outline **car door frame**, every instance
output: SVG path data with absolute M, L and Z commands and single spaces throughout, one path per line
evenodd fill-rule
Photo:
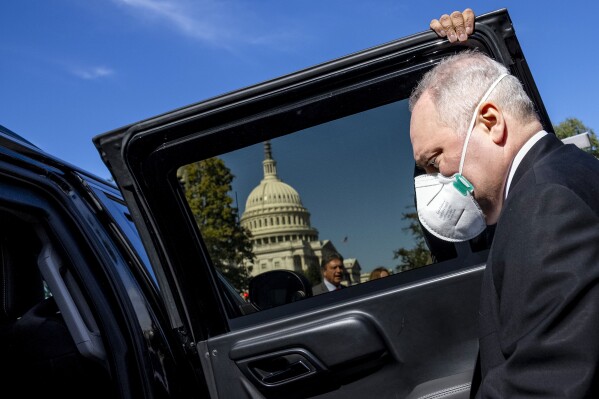
M 357 335 L 378 339 L 388 351 L 390 334 L 381 334 L 380 321 L 364 310 L 382 302 L 385 295 L 394 298 L 417 287 L 429 286 L 440 287 L 451 282 L 454 291 L 463 284 L 476 292 L 476 284 L 484 267 L 486 252 L 474 252 L 463 246 L 457 246 L 459 258 L 411 272 L 396 278 L 329 295 L 330 299 L 311 300 L 236 318 L 227 317 L 224 300 L 215 270 L 211 268 L 208 254 L 174 176 L 177 166 L 282 135 L 301 128 L 301 124 L 283 123 L 291 112 L 301 106 L 309 111 L 310 104 L 340 95 L 349 87 L 374 87 L 394 74 L 422 71 L 433 66 L 443 55 L 478 46 L 510 68 L 511 72 L 520 78 L 536 106 L 544 128 L 551 132 L 552 126 L 514 32 L 513 26 L 506 9 L 477 17 L 475 32 L 467 43 L 451 44 L 429 32 L 420 33 L 338 59 L 292 74 L 180 109 L 95 137 L 94 142 L 124 195 L 156 273 L 173 329 L 178 331 L 191 357 L 199 357 L 213 396 L 243 392 L 249 397 L 269 396 L 269 387 L 257 387 L 240 363 L 253 361 L 264 341 L 256 337 L 266 335 L 274 340 L 279 333 L 283 338 L 280 347 L 299 351 L 288 338 L 300 332 L 307 336 L 315 330 L 314 340 L 349 329 Z M 254 130 L 262 123 L 282 127 L 276 133 L 250 133 L 242 130 L 252 122 Z M 230 391 L 220 375 L 233 376 L 241 380 L 241 387 Z M 458 373 L 463 367 L 450 366 L 448 358 L 440 362 Z M 189 144 L 199 140 L 203 143 L 191 153 Z M 477 346 L 471 342 L 467 346 L 470 358 Z M 332 317 L 332 308 L 342 309 L 341 316 Z M 478 304 L 463 304 L 471 314 Z M 429 375 L 425 380 L 430 382 L 444 373 Z M 467 326 L 469 336 L 475 337 L 474 326 Z M 311 363 L 318 369 L 322 354 Z M 296 330 L 298 319 L 307 325 Z M 362 354 L 368 358 L 376 355 L 376 351 Z M 391 101 L 382 95 L 381 104 Z M 335 358 L 331 364 L 344 359 Z M 354 111 L 345 109 L 344 115 Z

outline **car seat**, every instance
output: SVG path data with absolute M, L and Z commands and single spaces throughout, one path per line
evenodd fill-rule
M 107 385 L 105 380 L 99 382 L 97 376 L 106 376 L 106 372 L 89 360 L 81 356 L 66 326 L 53 297 L 46 292 L 37 262 L 41 246 L 39 240 L 30 227 L 17 219 L 0 213 L 2 222 L 0 226 L 0 374 L 3 383 L 2 398 L 8 398 L 10 392 L 16 397 L 25 397 L 38 394 L 47 397 L 73 398 L 78 397 L 99 397 L 106 394 Z

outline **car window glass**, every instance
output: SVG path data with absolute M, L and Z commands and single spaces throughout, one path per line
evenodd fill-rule
M 342 255 L 344 267 L 342 284 L 349 287 L 369 281 L 374 270 L 377 277 L 394 274 L 432 263 L 415 214 L 413 185 L 414 163 L 409 137 L 409 114 L 407 98 L 208 159 L 180 167 L 177 175 L 214 266 L 218 267 L 242 296 L 247 296 L 248 282 L 252 277 L 276 269 L 286 269 L 301 273 L 314 285 L 322 282 L 321 261 L 325 253 L 336 252 Z

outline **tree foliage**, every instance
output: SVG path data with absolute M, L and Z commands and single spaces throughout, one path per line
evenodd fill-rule
M 418 221 L 418 217 L 416 212 L 408 212 L 402 214 L 402 220 L 406 220 L 410 222 L 408 226 L 401 229 L 410 233 L 414 239 L 416 244 L 412 249 L 402 248 L 394 251 L 394 259 L 400 259 L 400 263 L 395 269 L 400 272 L 424 266 L 432 263 L 431 255 L 426 245 L 424 237 L 420 223 Z
M 596 157 L 599 157 L 599 141 L 596 136 L 594 130 L 584 125 L 583 122 L 576 118 L 567 118 L 562 122 L 554 126 L 554 130 L 558 138 L 562 139 L 583 133 L 588 132 L 591 144 L 590 153 Z
M 322 280 L 322 271 L 320 267 L 317 262 L 311 262 L 308 267 L 305 273 L 304 272 L 305 275 L 313 286 L 318 284 L 323 281 Z
M 233 200 L 228 194 L 232 188 L 231 184 L 234 176 L 221 159 L 215 157 L 187 165 L 179 169 L 178 176 L 184 190 L 186 199 L 202 234 L 203 239 L 214 265 L 220 269 L 225 277 L 240 291 L 247 289 L 252 267 L 245 264 L 254 258 L 249 232 L 240 225 L 238 215 L 238 209 L 233 206 Z

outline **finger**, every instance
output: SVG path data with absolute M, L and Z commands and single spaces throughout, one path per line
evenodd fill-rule
M 457 37 L 456 32 L 450 16 L 446 14 L 445 14 L 440 17 L 439 21 L 441 24 L 444 31 L 445 31 L 448 38 L 450 42 L 454 43 L 457 39 Z
M 466 33 L 467 35 L 471 35 L 473 33 L 474 29 L 474 25 L 475 15 L 472 9 L 468 8 L 462 12 L 465 26 Z
M 457 37 L 460 42 L 468 40 L 467 39 L 466 31 L 465 29 L 464 18 L 462 13 L 458 11 L 454 11 L 451 15 L 451 21 L 454 27 Z
M 438 19 L 433 19 L 430 24 L 430 28 L 440 37 L 445 37 L 446 35 L 446 33 Z

